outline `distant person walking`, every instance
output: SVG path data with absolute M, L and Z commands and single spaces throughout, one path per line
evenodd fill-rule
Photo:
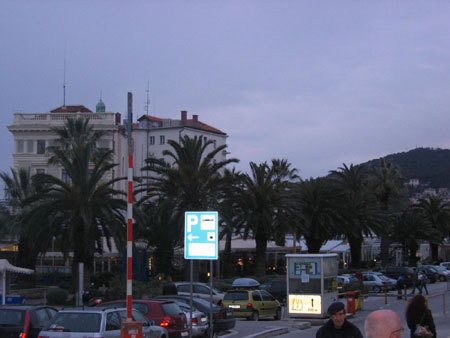
M 422 291 L 425 290 L 427 296 L 429 293 L 428 294 L 427 283 L 427 278 L 425 274 L 421 274 L 420 279 L 419 277 L 420 283 L 421 288 L 419 293 L 422 294 Z
M 406 312 L 406 316 L 407 324 L 409 328 L 411 333 L 410 337 L 412 338 L 416 337 L 435 338 L 436 336 L 436 330 L 432 314 L 426 304 L 425 297 L 422 295 L 415 295 L 410 301 L 407 307 Z
M 333 302 L 328 308 L 327 312 L 331 319 L 325 323 L 316 333 L 316 338 L 363 338 L 363 337 L 359 329 L 353 324 L 346 319 L 345 310 L 345 305 L 341 302 Z
M 412 278 L 413 288 L 411 292 L 411 294 L 415 294 L 415 290 L 417 287 L 417 289 L 421 295 L 422 291 L 421 286 L 419 279 L 419 274 L 417 268 L 413 268 L 414 273 L 413 274 Z
M 378 310 L 369 314 L 365 321 L 365 325 L 364 326 L 366 338 L 400 338 L 402 333 L 403 329 L 400 318 L 394 311 L 390 310 Z

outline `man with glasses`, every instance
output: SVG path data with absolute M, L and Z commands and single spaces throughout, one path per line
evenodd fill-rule
M 388 310 L 378 310 L 369 314 L 365 321 L 365 330 L 366 338 L 400 338 L 402 333 L 403 329 L 400 318 L 394 311 Z
M 329 307 L 327 311 L 328 315 L 330 316 L 330 320 L 325 323 L 316 333 L 316 338 L 363 338 L 361 332 L 358 327 L 357 327 L 346 319 L 345 307 L 342 302 L 333 302 Z

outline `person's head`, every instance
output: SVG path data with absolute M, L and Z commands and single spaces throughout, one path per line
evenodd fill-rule
M 410 300 L 406 309 L 406 318 L 408 319 L 417 321 L 423 314 L 427 307 L 426 302 L 426 300 L 424 296 L 420 294 L 419 294 L 417 295 L 416 295 Z
M 394 311 L 390 310 L 378 310 L 369 314 L 365 321 L 365 330 L 366 338 L 400 338 L 403 330 L 400 318 Z
M 328 308 L 327 312 L 334 325 L 337 329 L 339 329 L 343 326 L 346 316 L 345 307 L 343 303 L 341 302 L 333 302 Z

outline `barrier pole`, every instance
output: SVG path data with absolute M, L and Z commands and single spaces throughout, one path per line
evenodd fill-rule
M 388 304 L 387 297 L 388 299 L 387 294 L 387 289 L 384 290 L 385 300 L 385 305 Z

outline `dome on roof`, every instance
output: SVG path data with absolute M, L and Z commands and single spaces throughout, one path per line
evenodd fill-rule
M 100 99 L 96 106 L 96 112 L 105 112 L 105 106 L 104 102 Z

